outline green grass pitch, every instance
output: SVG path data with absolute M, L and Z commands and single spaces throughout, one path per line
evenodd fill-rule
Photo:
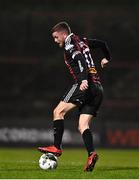
M 97 151 L 100 157 L 97 163 L 93 172 L 84 172 L 83 169 L 86 162 L 87 155 L 85 149 L 64 149 L 63 155 L 59 159 L 59 164 L 56 170 L 41 170 L 38 165 L 38 160 L 41 154 L 41 153 L 34 149 L 8 148 L 0 148 L 0 179 L 130 179 L 139 178 L 139 150 L 116 150 L 98 149 Z

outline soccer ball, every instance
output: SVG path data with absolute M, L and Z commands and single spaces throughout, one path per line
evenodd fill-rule
M 48 170 L 49 168 L 49 170 L 56 169 L 58 165 L 58 160 L 56 156 L 54 154 L 50 153 L 48 153 L 41 155 L 41 156 L 39 160 L 39 167 L 44 170 Z

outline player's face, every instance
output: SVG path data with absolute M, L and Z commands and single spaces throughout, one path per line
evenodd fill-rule
M 63 47 L 64 45 L 65 40 L 66 36 L 64 32 L 56 32 L 58 31 L 52 33 L 52 34 L 54 41 L 60 46 L 58 47 Z

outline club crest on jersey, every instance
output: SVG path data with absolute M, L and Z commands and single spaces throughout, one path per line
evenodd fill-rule
M 65 50 L 69 50 L 71 52 L 73 49 L 74 45 L 72 44 L 71 43 L 71 38 L 70 37 L 66 40 L 65 45 Z
M 66 42 L 65 47 L 66 51 L 72 51 L 74 46 L 73 44 L 67 43 Z
M 66 42 L 65 46 L 65 50 L 69 50 L 72 51 L 74 46 L 73 44 L 68 44 L 70 43 L 67 44 Z

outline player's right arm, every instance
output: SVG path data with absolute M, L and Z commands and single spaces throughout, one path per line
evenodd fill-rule
M 72 68 L 74 71 L 74 72 L 76 75 L 77 80 L 80 84 L 80 89 L 83 90 L 87 89 L 88 87 L 88 74 L 86 62 L 85 58 L 82 53 L 80 47 L 78 43 L 80 42 L 76 42 L 76 40 L 72 39 L 72 38 L 67 41 L 69 42 L 65 44 L 65 49 L 67 53 L 68 51 L 68 53 L 72 59 L 73 64 L 71 63 L 72 64 Z
M 85 59 L 81 51 L 80 47 L 79 47 L 77 42 L 71 38 L 69 38 L 67 43 L 65 45 L 65 50 L 67 54 L 69 54 L 70 57 L 73 61 L 74 62 L 69 65 L 71 65 L 73 69 L 75 74 L 77 75 L 78 81 L 79 82 L 81 82 L 83 80 L 87 80 L 87 67 Z
M 79 82 L 81 82 L 80 86 L 80 90 L 84 91 L 84 90 L 88 89 L 88 82 L 87 78 L 88 74 L 87 71 L 87 67 L 85 59 L 83 55 L 80 51 L 76 51 L 76 48 L 73 52 L 72 57 L 74 60 L 75 61 L 77 62 L 79 71 L 77 78 L 78 77 Z

